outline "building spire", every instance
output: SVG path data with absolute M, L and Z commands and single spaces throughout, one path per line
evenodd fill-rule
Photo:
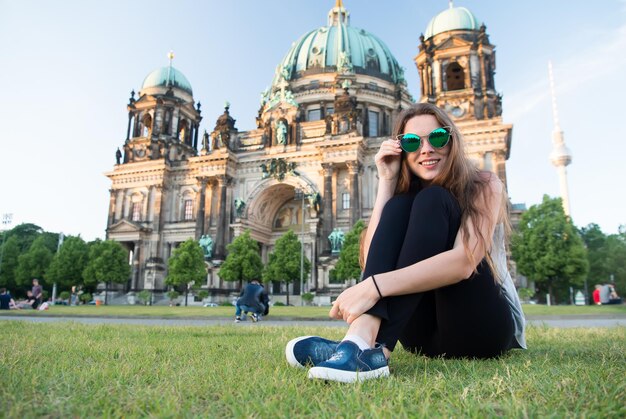
M 550 86 L 552 102 L 553 120 L 554 126 L 552 135 L 553 149 L 550 158 L 552 163 L 557 169 L 559 175 L 560 185 L 560 193 L 562 200 L 564 212 L 569 218 L 570 214 L 569 195 L 568 190 L 566 166 L 570 164 L 572 160 L 571 153 L 565 144 L 563 131 L 561 129 L 558 116 L 558 111 L 557 107 L 553 73 L 551 60 L 548 64 Z
M 168 56 L 169 62 L 167 78 L 167 84 L 165 85 L 169 86 L 171 83 L 171 78 L 172 62 L 174 58 L 174 52 L 171 50 L 170 50 L 167 56 Z

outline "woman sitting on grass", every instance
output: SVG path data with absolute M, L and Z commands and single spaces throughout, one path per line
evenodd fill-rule
M 507 201 L 503 183 L 492 173 L 479 171 L 464 153 L 462 135 L 446 113 L 434 105 L 422 103 L 405 110 L 399 115 L 392 138 L 383 142 L 375 158 L 379 179 L 377 198 L 362 246 L 366 262 L 363 274 L 363 281 L 341 293 L 330 310 L 330 317 L 346 321 L 350 327 L 341 343 L 309 335 L 294 339 L 286 347 L 287 360 L 293 367 L 310 365 L 309 378 L 349 382 L 389 375 L 388 360 L 398 341 L 409 351 L 429 356 L 484 358 L 497 357 L 511 348 L 525 348 L 523 312 L 506 266 L 505 229 L 508 225 Z

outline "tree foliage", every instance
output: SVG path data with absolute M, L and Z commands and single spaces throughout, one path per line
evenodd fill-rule
M 57 283 L 60 289 L 69 289 L 74 285 L 81 285 L 84 283 L 83 272 L 88 262 L 89 250 L 87 245 L 82 238 L 69 236 L 65 240 L 53 258 L 47 272 L 47 277 L 48 281 Z
M 531 207 L 527 212 L 522 215 L 517 232 L 512 239 L 512 255 L 517 264 L 519 272 L 533 280 L 540 291 L 549 293 L 552 301 L 565 300 L 569 286 L 578 286 L 582 284 L 589 268 L 585 248 L 577 230 L 569 218 L 564 215 L 561 198 L 551 198 L 544 194 L 542 203 Z
M 259 252 L 258 243 L 250 237 L 250 231 L 246 231 L 234 239 L 227 247 L 227 256 L 224 262 L 221 266 L 218 274 L 220 278 L 226 281 L 239 281 L 239 288 L 241 288 L 243 281 L 249 281 L 253 279 L 260 279 L 263 268 L 263 264 Z
M 128 253 L 119 242 L 108 240 L 103 241 L 97 240 L 89 244 L 88 261 L 83 272 L 84 286 L 92 288 L 101 282 L 125 283 L 129 280 L 130 272 L 130 267 L 128 261 Z
M 18 258 L 18 265 L 16 271 L 16 285 L 24 287 L 28 286 L 34 278 L 39 279 L 42 286 L 46 286 L 46 272 L 53 258 L 54 252 L 50 249 L 52 241 L 51 235 L 45 234 L 41 234 L 34 240 L 26 253 L 21 254 Z
M 34 224 L 28 223 L 23 223 L 18 225 L 12 229 L 2 234 L 5 235 L 5 240 L 7 240 L 11 237 L 16 237 L 18 247 L 21 254 L 26 253 L 31 246 L 35 239 L 40 236 L 43 232 L 42 228 Z
M 20 251 L 17 237 L 12 236 L 7 238 L 5 242 L 4 242 L 0 251 L 2 253 L 0 271 L 0 286 L 12 290 L 16 288 L 16 273 L 18 265 L 18 258 L 20 255 Z
M 176 286 L 187 286 L 190 282 L 199 283 L 205 280 L 207 275 L 206 266 L 204 260 L 204 253 L 201 247 L 195 240 L 190 238 L 177 247 L 168 261 L 168 274 L 165 280 L 165 284 Z
M 296 235 L 291 229 L 276 241 L 273 252 L 269 256 L 269 261 L 263 273 L 263 282 L 284 282 L 289 283 L 300 280 L 301 274 L 300 268 L 301 254 L 301 244 Z M 303 259 L 303 279 L 306 280 L 311 267 L 311 263 L 305 256 Z M 289 297 L 289 293 L 287 293 L 287 298 Z
M 613 278 L 617 292 L 621 295 L 626 294 L 626 235 L 620 234 L 605 235 L 597 224 L 589 224 L 588 226 L 581 228 L 581 236 L 586 246 L 589 264 L 588 282 L 590 286 L 608 281 Z
M 361 233 L 366 228 L 365 223 L 360 219 L 346 235 L 337 263 L 334 269 L 333 280 L 344 281 L 353 279 L 358 280 L 361 275 L 361 267 L 359 263 L 360 245 Z

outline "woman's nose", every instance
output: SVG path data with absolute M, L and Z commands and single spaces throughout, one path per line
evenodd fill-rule
M 423 138 L 421 147 L 420 152 L 425 154 L 430 153 L 434 151 L 434 149 L 427 138 Z

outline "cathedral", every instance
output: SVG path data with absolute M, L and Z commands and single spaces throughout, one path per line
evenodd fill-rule
M 164 290 L 168 259 L 177 245 L 191 237 L 204 243 L 208 276 L 202 287 L 214 293 L 226 293 L 232 285 L 219 279 L 219 268 L 226 256 L 226 246 L 246 229 L 258 244 L 262 259 L 266 263 L 277 239 L 292 228 L 304 245 L 304 254 L 312 263 L 301 291 L 299 283 L 293 283 L 292 295 L 308 290 L 321 295 L 335 295 L 349 284 L 332 282 L 329 273 L 336 263 L 342 237 L 359 219 L 369 220 L 377 191 L 377 170 L 373 159 L 382 141 L 388 138 L 398 113 L 413 103 L 403 71 L 385 43 L 367 31 L 350 25 L 350 15 L 341 0 L 328 12 L 327 24 L 307 33 L 298 39 L 280 62 L 270 88 L 264 92 L 256 120 L 256 130 L 238 131 L 227 102 L 212 131 L 200 133 L 201 106 L 184 74 L 171 65 L 149 72 L 137 94 L 133 90 L 128 103 L 127 136 L 116 152 L 117 164 L 106 175 L 111 181 L 106 237 L 127 246 L 132 263 L 130 290 Z M 467 8 L 451 6 L 431 19 L 418 41 L 419 54 L 414 58 L 420 80 L 420 102 L 431 102 L 448 111 L 463 132 L 468 152 L 480 168 L 493 171 L 506 183 L 506 162 L 510 152 L 512 125 L 502 123 L 501 97 L 495 89 L 495 51 L 484 26 Z M 275 295 L 286 291 L 277 284 L 273 289 Z

